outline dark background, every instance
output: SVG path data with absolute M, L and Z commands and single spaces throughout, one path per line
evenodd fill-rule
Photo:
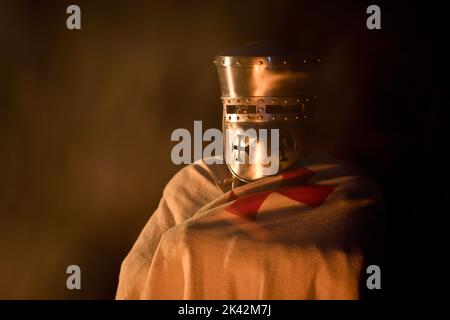
M 429 297 L 434 286 L 439 286 L 446 273 L 440 258 L 443 235 L 437 229 L 448 210 L 444 203 L 448 190 L 445 184 L 447 169 L 443 108 L 448 104 L 441 82 L 448 57 L 443 51 L 443 9 L 429 3 L 398 2 L 394 5 L 381 2 L 309 1 L 23 1 L 0 0 L 0 299 L 114 298 L 120 264 L 159 201 L 164 185 L 179 168 L 170 161 L 170 133 L 177 128 L 193 129 L 193 120 L 203 120 L 203 128 L 220 127 L 221 111 L 219 86 L 212 58 L 218 51 L 255 40 L 290 39 L 326 49 L 332 63 L 325 81 L 326 90 L 317 114 L 316 132 L 321 149 L 341 158 L 349 159 L 365 169 L 380 182 L 387 199 L 386 228 L 379 231 L 386 234 L 385 257 L 382 267 L 382 290 L 376 297 Z M 74 3 L 81 7 L 82 28 L 79 32 L 66 29 L 66 7 Z M 82 290 L 66 290 L 66 266 L 76 264 L 82 268 Z M 381 6 L 382 30 L 368 30 L 366 9 L 371 3 Z

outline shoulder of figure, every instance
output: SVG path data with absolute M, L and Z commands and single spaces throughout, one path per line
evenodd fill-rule
M 164 196 L 169 196 L 174 195 L 181 196 L 186 195 L 190 197 L 196 194 L 202 194 L 207 193 L 218 197 L 222 195 L 222 193 L 216 184 L 217 181 L 222 180 L 229 176 L 230 174 L 226 164 L 220 163 L 220 160 L 215 161 L 208 158 L 197 161 L 184 167 L 175 174 L 169 181 L 164 190 Z
M 340 189 L 346 192 L 348 197 L 368 197 L 376 199 L 380 204 L 384 203 L 384 195 L 382 189 L 377 181 L 365 170 L 347 161 L 336 159 L 322 152 L 315 152 L 309 161 L 311 162 L 306 166 L 317 173 L 315 175 L 312 179 L 313 182 L 318 182 L 318 183 L 339 185 Z

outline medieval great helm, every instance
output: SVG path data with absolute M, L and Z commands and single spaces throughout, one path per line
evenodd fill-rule
M 223 112 L 223 125 L 225 158 L 232 174 L 239 179 L 246 182 L 253 181 L 271 175 L 277 174 L 296 165 L 308 152 L 310 148 L 310 118 L 318 95 L 316 71 L 325 58 L 300 50 L 286 48 L 266 42 L 254 42 L 216 55 L 214 61 L 218 71 L 222 96 Z M 278 163 L 275 171 L 264 170 L 270 165 L 267 161 L 271 150 L 275 156 Z M 277 135 L 266 134 L 264 142 L 259 134 L 262 128 L 267 132 L 276 129 Z M 257 136 L 241 134 L 252 128 L 257 132 Z M 249 154 L 253 151 L 252 158 Z

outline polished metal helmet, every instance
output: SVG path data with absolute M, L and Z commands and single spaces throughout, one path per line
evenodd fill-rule
M 226 161 L 232 175 L 245 182 L 253 181 L 269 175 L 277 174 L 296 165 L 310 151 L 310 118 L 314 107 L 314 103 L 318 96 L 316 71 L 325 58 L 305 53 L 292 53 L 280 54 L 278 48 L 263 42 L 255 42 L 228 51 L 215 56 L 214 62 L 217 67 L 222 95 L 223 117 L 224 149 L 229 151 L 229 158 L 233 161 Z M 278 129 L 277 141 L 273 141 L 273 136 L 265 141 L 266 147 L 260 148 L 260 137 L 252 137 L 235 134 L 250 129 L 265 129 L 269 130 Z M 268 165 L 266 161 L 258 161 L 258 159 L 267 159 L 268 153 L 275 144 L 278 148 L 276 154 L 278 162 L 277 171 L 267 174 L 265 169 Z M 253 150 L 257 153 L 252 157 L 257 161 L 250 162 L 249 147 L 252 143 L 256 146 Z M 225 134 L 228 130 L 232 134 Z

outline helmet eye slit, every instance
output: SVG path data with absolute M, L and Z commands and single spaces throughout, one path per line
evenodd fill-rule
M 271 114 L 287 114 L 300 113 L 301 111 L 301 106 L 299 105 L 291 105 L 287 106 L 279 105 L 267 105 L 266 108 L 266 113 Z
M 256 105 L 227 105 L 226 108 L 226 113 L 229 114 L 255 114 L 256 112 Z

